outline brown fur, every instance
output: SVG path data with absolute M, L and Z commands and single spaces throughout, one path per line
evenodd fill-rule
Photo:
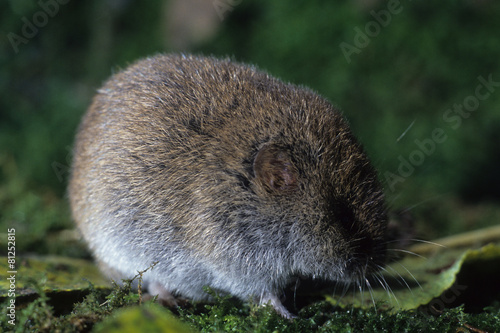
M 78 133 L 69 192 L 74 219 L 98 261 L 125 277 L 130 277 L 158 260 L 158 265 L 144 276 L 147 283 L 161 285 L 167 291 L 195 299 L 207 299 L 203 285 L 244 298 L 257 297 L 263 302 L 270 301 L 285 317 L 290 315 L 277 299 L 285 285 L 298 276 L 335 280 L 362 280 L 366 274 L 378 269 L 385 258 L 384 236 L 386 223 L 384 198 L 375 171 L 341 115 L 324 99 L 307 89 L 283 83 L 252 67 L 225 60 L 192 56 L 161 55 L 138 62 L 113 76 L 99 91 L 83 120 Z

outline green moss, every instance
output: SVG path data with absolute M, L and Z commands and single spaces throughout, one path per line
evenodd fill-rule
M 34 286 L 39 285 L 43 286 L 44 293 L 60 293 L 69 292 L 86 288 L 91 280 L 95 284 L 97 289 L 109 289 L 110 285 L 108 279 L 104 278 L 96 266 L 91 262 L 87 260 L 73 258 L 50 256 L 42 257 L 30 256 L 17 256 L 15 267 L 16 273 L 16 293 L 25 297 L 38 293 Z M 0 257 L 0 298 L 7 296 L 11 282 L 6 278 L 10 277 L 9 268 L 7 262 L 7 257 Z
M 393 314 L 386 312 L 377 312 L 373 310 L 351 309 L 341 309 L 323 301 L 311 305 L 301 310 L 297 318 L 291 321 L 278 316 L 271 308 L 263 307 L 255 308 L 228 298 L 217 298 L 216 303 L 212 305 L 206 305 L 203 311 L 192 311 L 180 310 L 181 319 L 190 322 L 202 332 L 341 332 L 425 332 L 430 331 L 443 332 L 454 331 L 459 328 L 467 325 L 485 330 L 500 330 L 498 311 L 494 313 L 477 315 L 465 314 L 462 307 L 445 310 L 437 316 L 432 315 L 425 311 L 404 311 Z
M 170 329 L 174 332 L 186 332 L 195 329 L 201 332 L 379 332 L 401 332 L 432 331 L 443 332 L 454 331 L 460 328 L 476 328 L 485 331 L 500 331 L 500 304 L 490 306 L 482 314 L 468 314 L 460 307 L 431 312 L 424 309 L 394 313 L 353 308 L 338 308 L 325 301 L 316 302 L 300 310 L 296 319 L 290 320 L 282 318 L 270 307 L 261 307 L 242 302 L 228 296 L 222 297 L 210 291 L 216 300 L 213 304 L 190 303 L 176 310 L 176 315 L 150 300 L 139 305 L 139 294 L 131 291 L 131 281 L 126 281 L 122 286 L 115 285 L 112 291 L 106 295 L 102 291 L 94 289 L 91 284 L 87 290 L 88 294 L 82 301 L 75 303 L 70 313 L 59 315 L 55 313 L 49 295 L 45 294 L 41 286 L 34 286 L 39 294 L 38 298 L 24 305 L 22 309 L 18 309 L 16 325 L 13 329 L 2 316 L 1 328 L 5 331 L 26 332 L 87 332 L 91 330 L 98 332 L 120 330 L 124 327 L 137 329 L 135 331 L 164 332 Z
M 2 315 L 0 325 L 6 332 L 13 329 L 17 332 L 53 332 L 58 330 L 62 332 L 84 332 L 92 328 L 95 323 L 99 322 L 121 308 L 142 303 L 142 294 L 133 291 L 132 284 L 142 279 L 143 271 L 131 280 L 123 280 L 121 285 L 114 283 L 111 291 L 101 288 L 97 290 L 92 283 L 87 282 L 88 288 L 81 288 L 81 293 L 67 293 L 61 296 L 59 290 L 53 290 L 47 287 L 47 278 L 40 279 L 26 278 L 24 282 L 25 288 L 32 290 L 30 297 L 17 296 L 16 301 L 16 323 L 15 327 L 8 323 L 9 318 Z M 76 299 L 83 293 L 87 295 L 80 302 Z M 67 306 L 66 302 L 70 301 L 73 297 L 75 298 L 74 302 Z M 7 307 L 8 297 L 1 308 Z M 61 309 L 61 298 L 65 303 Z M 17 290 L 17 295 L 21 292 Z
M 169 311 L 160 305 L 153 303 L 147 303 L 142 306 L 134 306 L 128 307 L 114 311 L 112 315 L 100 323 L 95 326 L 94 332 L 119 333 L 154 332 L 163 333 L 187 333 L 195 331 L 190 326 L 182 322 Z

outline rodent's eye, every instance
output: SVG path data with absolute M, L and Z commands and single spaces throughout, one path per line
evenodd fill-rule
M 285 150 L 269 145 L 260 149 L 255 158 L 253 167 L 256 177 L 267 190 L 274 193 L 288 193 L 297 189 L 298 173 Z

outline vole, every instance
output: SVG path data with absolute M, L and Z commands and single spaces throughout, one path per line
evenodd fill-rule
M 362 147 L 355 138 L 342 114 L 325 99 L 309 89 L 285 83 L 251 66 L 237 63 L 229 59 L 184 55 L 157 55 L 137 62 L 112 76 L 98 92 L 82 121 L 77 134 L 69 190 L 73 218 L 99 264 L 109 276 L 116 279 L 129 278 L 158 261 L 156 266 L 144 275 L 144 282 L 151 292 L 167 299 L 172 295 L 197 300 L 210 299 L 203 287 L 265 304 L 270 303 L 283 317 L 293 316 L 279 301 L 283 288 L 298 277 L 335 281 L 365 281 L 366 276 L 383 266 L 386 254 L 384 239 L 387 221 L 384 195 L 376 173 Z

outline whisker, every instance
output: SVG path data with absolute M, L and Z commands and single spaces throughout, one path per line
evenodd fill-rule
M 431 241 L 429 241 L 421 239 L 415 239 L 411 238 L 409 239 L 405 239 L 405 240 L 414 242 L 423 243 L 424 243 L 441 247 L 446 247 L 445 245 Z M 397 243 L 401 240 L 395 239 L 391 239 L 393 240 L 385 240 L 382 244 L 386 245 L 389 244 L 393 243 Z
M 407 128 L 396 140 L 396 142 L 398 142 L 406 135 L 408 131 L 412 128 L 416 121 L 416 117 L 412 122 Z
M 398 262 L 397 262 L 400 266 L 404 268 L 417 284 L 422 291 L 423 289 L 419 282 L 418 281 L 414 276 L 405 266 Z
M 431 201 L 444 196 L 444 194 L 440 194 L 435 196 L 434 196 L 430 198 L 424 200 L 409 207 L 401 211 L 400 213 L 405 213 L 425 203 L 429 201 Z
M 414 252 L 408 250 L 398 249 L 388 249 L 388 251 L 400 252 L 412 255 L 420 258 L 426 259 L 428 258 L 421 255 Z
M 385 291 L 387 294 L 389 301 L 391 300 L 391 294 L 387 288 L 387 282 L 386 282 L 384 277 L 380 274 L 374 275 L 373 275 L 377 280 L 381 286 Z M 395 296 L 393 295 L 392 295 L 393 297 Z M 378 277 L 380 276 L 380 278 Z
M 398 304 L 399 306 L 399 303 L 397 299 L 396 295 L 392 290 L 391 288 L 391 292 L 393 296 L 393 297 L 396 301 Z M 382 276 L 381 277 L 384 283 L 388 286 L 389 286 L 389 284 L 385 278 L 386 277 Z M 402 278 L 405 283 L 407 282 L 403 279 L 405 278 Z M 411 293 L 411 288 L 410 291 Z
M 442 244 L 431 241 L 424 240 L 420 239 L 409 239 L 407 240 L 421 243 L 424 243 L 437 246 L 444 248 L 448 247 Z
M 334 285 L 333 294 L 336 295 L 337 293 L 337 287 L 339 284 L 339 282 L 336 282 Z
M 294 301 L 294 305 L 296 308 L 296 299 L 297 291 L 299 284 L 300 281 L 299 278 L 297 278 L 295 283 L 294 292 L 294 297 L 293 295 Z
M 399 308 L 400 304 L 394 292 L 386 280 L 384 276 L 380 273 L 372 275 L 375 277 L 382 287 L 386 292 L 388 296 L 389 301 L 392 303 L 391 298 L 393 298 L 396 302 Z
M 370 283 L 369 281 L 365 276 L 365 281 L 369 292 L 372 300 L 373 305 L 375 309 L 375 312 L 377 312 L 377 309 L 375 300 L 372 292 L 372 288 Z
M 399 303 L 395 295 L 395 294 L 388 283 L 385 278 L 379 270 L 378 273 L 373 275 L 378 281 L 386 292 L 387 292 L 389 299 L 391 298 L 391 294 L 398 304 L 399 306 Z M 382 266 L 377 264 L 376 267 L 377 267 L 381 270 L 385 271 L 388 274 L 390 274 L 385 267 Z M 409 289 L 409 286 L 401 275 L 395 271 L 408 287 Z M 397 281 L 402 285 L 401 282 Z M 394 270 L 393 268 L 389 267 L 390 268 Z
M 396 297 L 394 292 L 388 283 L 385 280 L 385 283 L 387 287 L 392 295 L 398 306 L 399 308 L 400 304 L 398 300 L 397 297 Z
M 364 288 L 362 288 L 362 284 L 361 284 L 359 279 L 355 282 L 357 282 L 359 291 L 360 291 L 361 297 L 361 302 L 363 308 L 364 306 Z
M 346 295 L 350 287 L 351 283 L 351 281 L 347 282 L 349 283 L 342 282 L 343 286 L 342 294 L 341 295 L 338 300 L 339 304 L 340 302 Z
M 413 296 L 413 292 L 411 288 L 408 283 L 407 283 L 405 278 L 398 272 L 393 268 L 388 266 L 392 271 L 398 275 L 398 279 L 396 279 L 400 285 L 403 285 L 404 282 L 404 284 L 408 289 Z M 389 274 L 391 274 L 388 270 L 383 267 L 380 268 Z M 382 274 L 381 276 L 385 281 L 385 279 Z M 402 281 L 403 283 L 399 282 Z

